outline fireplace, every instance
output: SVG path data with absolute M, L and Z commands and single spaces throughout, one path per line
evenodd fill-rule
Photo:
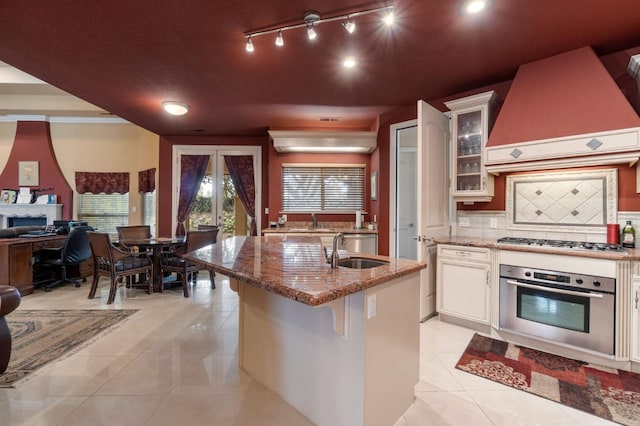
M 30 216 L 17 216 L 13 217 L 7 217 L 7 227 L 28 226 L 47 226 L 47 216 L 38 216 L 34 217 Z
M 54 220 L 60 220 L 62 215 L 62 204 L 4 204 L 0 203 L 0 228 L 5 228 L 13 226 L 24 226 L 25 223 L 38 221 L 37 225 L 52 225 Z

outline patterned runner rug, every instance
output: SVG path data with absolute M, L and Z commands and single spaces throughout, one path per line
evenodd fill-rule
M 48 363 L 67 355 L 104 331 L 130 316 L 138 310 L 18 310 L 13 312 L 6 317 L 13 340 L 11 358 L 7 369 L 4 374 L 0 374 L 0 387 L 12 387 L 18 380 L 22 379 Z
M 595 365 L 574 360 L 475 334 L 455 367 L 459 369 L 560 403 L 612 421 L 627 425 L 640 425 L 640 374 Z

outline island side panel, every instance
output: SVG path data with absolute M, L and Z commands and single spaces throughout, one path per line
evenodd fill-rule
M 382 285 L 365 290 L 365 313 L 370 296 L 375 295 L 376 301 L 376 316 L 366 321 L 365 356 L 365 408 L 364 425 L 393 425 L 414 402 L 414 389 L 419 380 L 420 326 L 420 271 Z
M 328 307 L 310 307 L 240 282 L 241 367 L 255 378 L 280 395 L 288 402 L 318 425 L 386 425 L 395 423 L 413 402 L 414 388 L 419 379 L 419 271 L 349 296 L 347 304 L 348 330 L 347 339 L 337 334 L 334 328 L 332 312 Z M 368 296 L 376 296 L 376 317 L 366 318 Z
M 275 392 L 319 426 L 363 425 L 364 349 L 364 293 L 360 292 L 349 296 L 349 341 L 337 335 L 334 330 L 331 309 L 324 307 L 312 307 L 240 282 L 241 367 L 253 377 Z

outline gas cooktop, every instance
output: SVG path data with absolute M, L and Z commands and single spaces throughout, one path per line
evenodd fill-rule
M 599 243 L 581 242 L 577 241 L 557 240 L 525 238 L 508 237 L 504 237 L 497 240 L 498 243 L 535 246 L 541 247 L 573 249 L 597 251 L 622 252 L 626 251 L 620 244 Z

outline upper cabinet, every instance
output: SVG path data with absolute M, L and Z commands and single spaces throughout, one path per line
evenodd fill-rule
M 451 180 L 453 188 L 452 193 L 454 199 L 458 201 L 490 201 L 494 194 L 493 176 L 488 174 L 485 167 L 485 148 L 488 140 L 489 132 L 495 120 L 495 109 L 497 97 L 494 91 L 490 91 L 444 103 L 452 112 Z

